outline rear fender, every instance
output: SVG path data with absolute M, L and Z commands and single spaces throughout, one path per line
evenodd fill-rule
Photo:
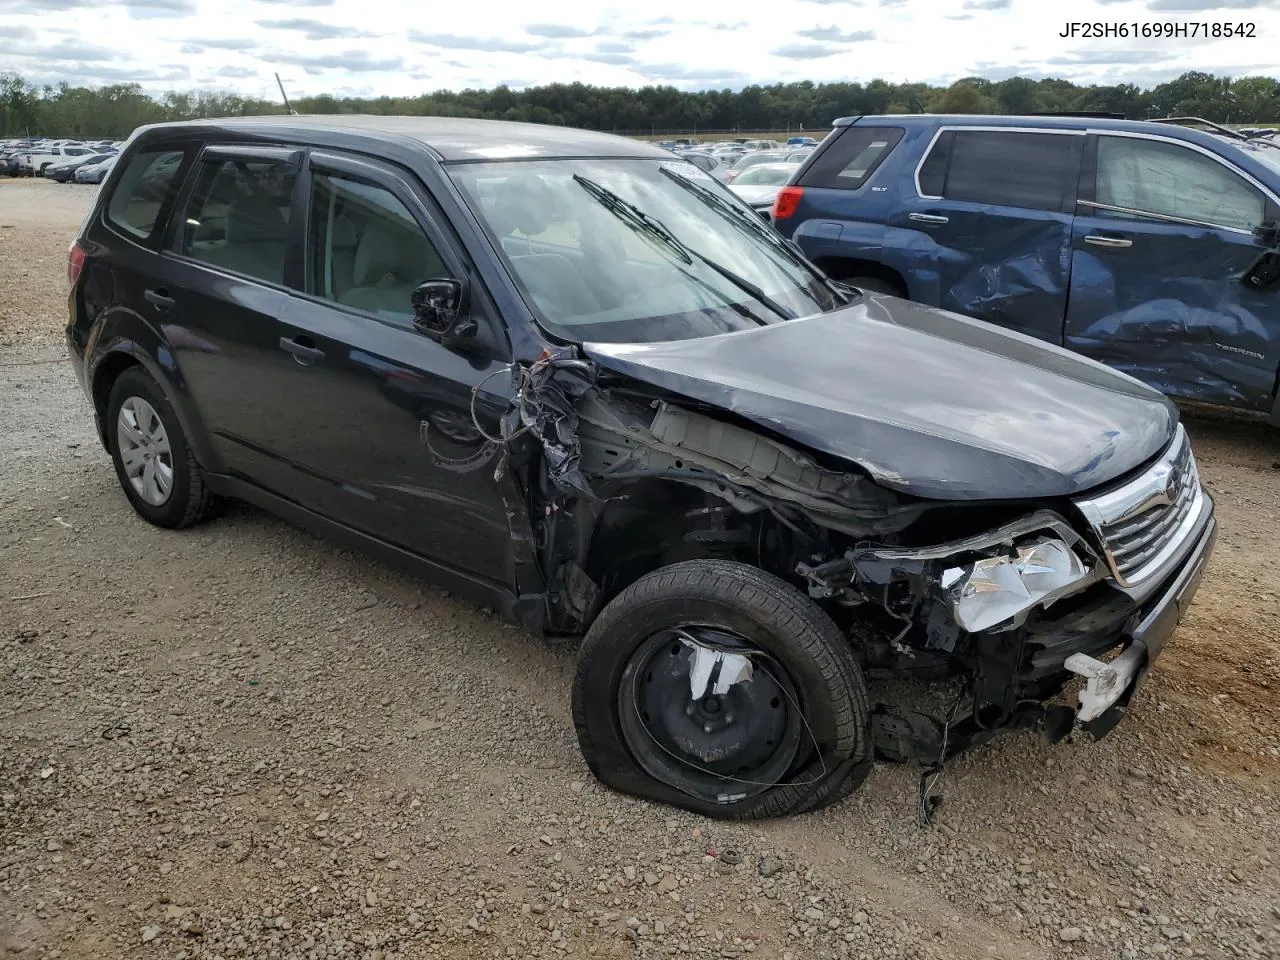
M 86 348 L 86 382 L 90 385 L 100 437 L 105 448 L 110 449 L 106 407 L 112 384 L 122 370 L 135 363 L 146 370 L 160 386 L 173 409 L 188 445 L 202 467 L 211 472 L 222 472 L 222 466 L 213 449 L 203 420 L 200 416 L 174 352 L 158 329 L 133 311 L 122 308 L 112 308 L 102 312 L 95 323 Z

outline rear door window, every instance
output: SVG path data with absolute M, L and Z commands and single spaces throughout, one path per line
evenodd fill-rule
M 941 196 L 950 200 L 1060 212 L 1070 200 L 1077 175 L 1078 155 L 1071 135 L 1048 133 L 958 130 L 953 132 Z M 937 167 L 926 162 L 921 171 L 922 190 L 926 174 L 937 185 Z M 942 147 L 941 138 L 934 151 Z
M 152 236 L 162 211 L 171 203 L 176 193 L 185 154 L 181 149 L 143 150 L 131 155 L 116 182 L 106 209 L 106 219 L 115 228 L 139 240 L 146 240 Z
M 1243 230 L 1251 230 L 1265 219 L 1266 200 L 1263 194 L 1221 163 L 1187 147 L 1168 142 L 1128 137 L 1100 136 L 1098 140 L 1096 190 L 1096 202 L 1101 205 L 1155 216 Z
M 272 283 L 284 285 L 293 191 L 298 167 L 286 161 L 248 156 L 225 159 L 216 155 L 201 160 L 179 237 L 178 253 L 212 266 Z
M 800 183 L 805 186 L 845 189 L 856 189 L 866 182 L 902 138 L 905 129 L 899 127 L 861 126 L 856 124 L 845 128 L 813 162 Z

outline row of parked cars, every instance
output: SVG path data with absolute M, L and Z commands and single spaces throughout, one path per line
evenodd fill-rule
M 682 157 L 726 185 L 764 218 L 768 219 L 777 192 L 786 183 L 817 146 L 818 141 L 809 136 L 795 136 L 783 143 L 763 139 L 712 142 L 703 144 L 688 140 L 660 141 L 658 145 Z
M 0 172 L 12 176 L 43 176 L 58 182 L 101 183 L 112 166 L 123 142 L 108 140 L 90 141 L 39 139 L 0 140 Z

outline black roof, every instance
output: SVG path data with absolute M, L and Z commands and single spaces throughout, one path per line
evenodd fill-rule
M 429 148 L 442 160 L 491 160 L 609 156 L 616 157 L 671 158 L 667 151 L 642 141 L 567 127 L 504 121 L 441 117 L 358 115 L 282 115 L 231 117 L 153 125 L 157 128 L 185 128 L 209 126 L 258 138 L 267 133 L 304 139 L 313 134 L 347 135 L 364 140 L 393 139 L 416 142 Z

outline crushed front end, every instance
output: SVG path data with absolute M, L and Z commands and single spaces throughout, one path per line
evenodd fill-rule
M 888 630 L 858 638 L 880 665 L 910 672 L 931 664 L 939 676 L 957 671 L 968 680 L 965 715 L 950 717 L 945 730 L 895 717 L 892 704 L 880 704 L 879 747 L 904 759 L 937 760 L 941 753 L 954 753 L 1004 728 L 1040 728 L 1050 740 L 1058 741 L 1078 725 L 1100 738 L 1123 717 L 1135 688 L 1185 612 L 1197 588 L 1217 535 L 1211 498 L 1201 485 L 1185 431 L 1179 424 L 1174 439 L 1156 461 L 1131 478 L 1090 495 L 1040 509 L 979 535 L 918 547 L 857 544 L 835 557 L 820 557 L 799 567 L 813 597 L 879 615 L 857 617 L 855 631 L 878 619 Z M 1084 680 L 1075 703 L 1053 702 L 1075 676 Z
M 542 362 L 526 377 L 512 430 L 530 429 L 547 452 L 547 471 L 531 509 L 547 588 L 547 632 L 577 635 L 620 590 L 645 572 L 691 558 L 726 558 L 764 569 L 807 591 L 848 637 L 857 658 L 871 685 L 872 733 L 879 758 L 935 763 L 1004 729 L 1038 729 L 1055 742 L 1077 727 L 1102 737 L 1123 717 L 1137 685 L 1183 615 L 1199 583 L 1216 536 L 1212 499 L 1201 486 L 1186 432 L 1177 424 L 1162 451 L 1119 479 L 1077 495 L 945 502 L 912 494 L 898 475 L 816 453 L 725 410 L 567 360 Z M 949 712 L 943 704 L 903 696 L 897 681 L 924 685 L 953 703 Z M 1061 694 L 1074 680 L 1082 688 L 1069 703 Z

